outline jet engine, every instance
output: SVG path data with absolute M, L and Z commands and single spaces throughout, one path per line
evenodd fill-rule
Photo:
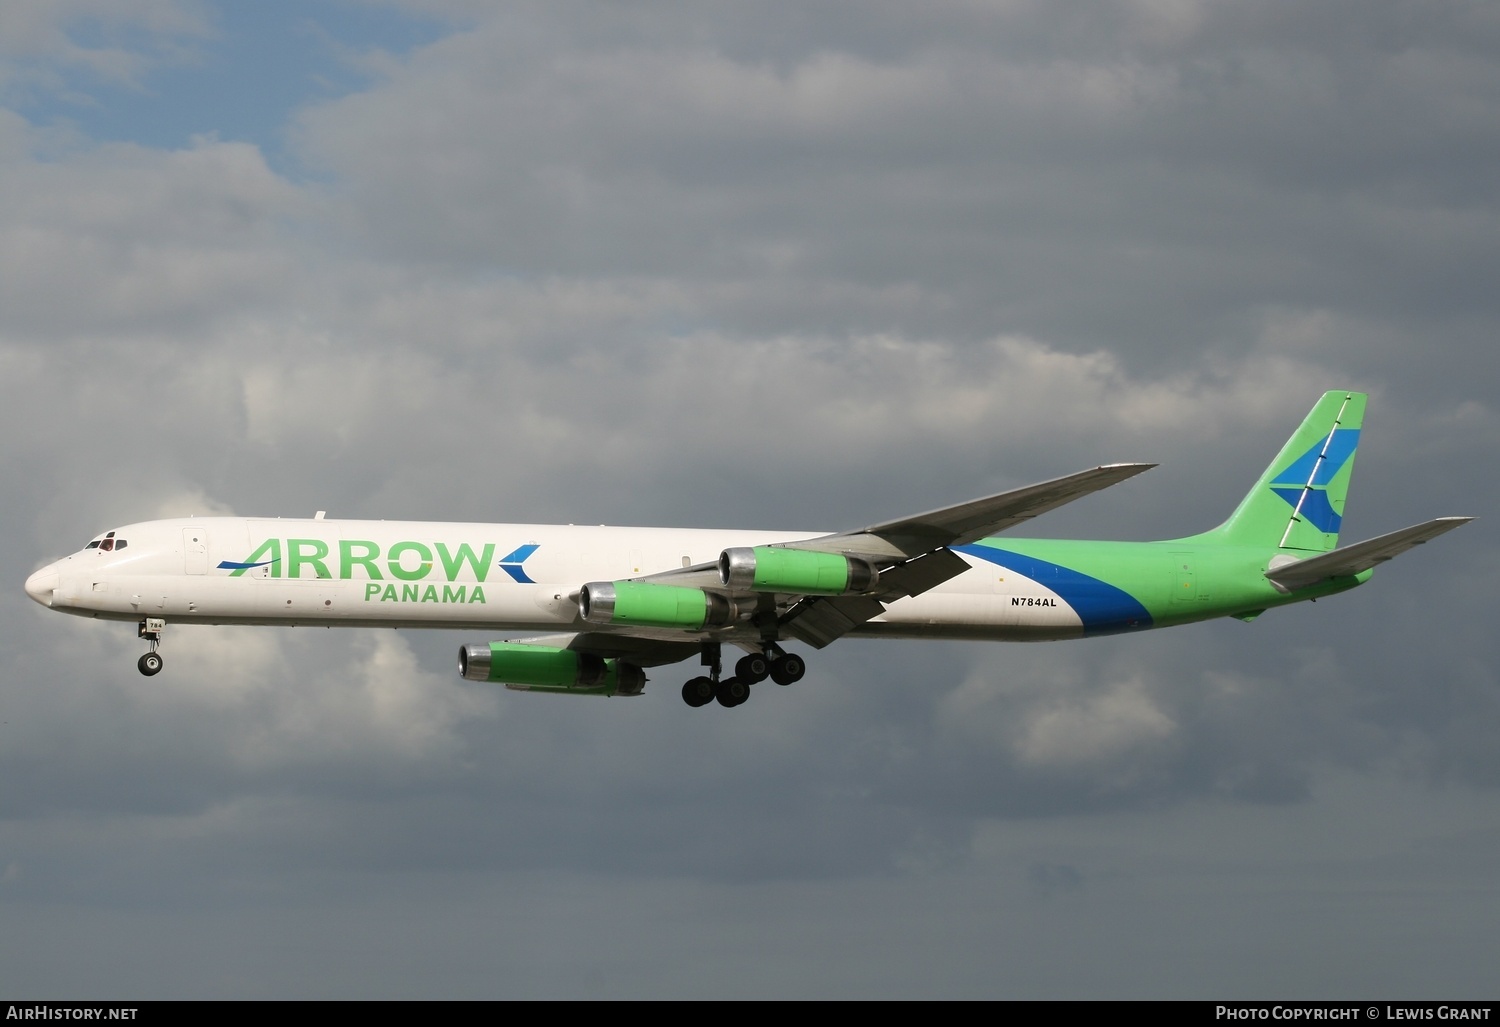
M 639 667 L 620 660 L 602 658 L 593 654 L 525 643 L 492 642 L 487 644 L 468 644 L 460 647 L 459 668 L 461 676 L 467 680 L 503 683 L 510 689 L 608 696 L 630 696 L 642 694 L 646 677 Z
M 583 619 L 593 624 L 674 628 L 689 630 L 724 627 L 732 623 L 736 615 L 735 605 L 722 595 L 696 588 L 631 581 L 587 583 L 580 592 L 579 609 Z
M 806 595 L 840 595 L 870 592 L 879 580 L 879 572 L 871 563 L 856 557 L 769 546 L 751 548 L 730 548 L 722 552 L 718 563 L 721 582 L 732 589 L 762 592 L 779 592 Z

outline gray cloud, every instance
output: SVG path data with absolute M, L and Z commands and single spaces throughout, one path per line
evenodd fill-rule
M 1500 554 L 1486 519 L 1384 568 L 1359 592 L 1259 619 L 1063 645 L 1001 646 L 847 642 L 814 656 L 808 680 L 731 711 L 686 709 L 666 667 L 639 700 L 580 701 L 498 692 L 452 675 L 454 633 L 168 629 L 169 673 L 145 682 L 130 628 L 42 615 L 18 589 L 31 568 L 124 521 L 196 512 L 826 528 L 853 526 L 1112 460 L 1161 460 L 1151 474 L 1039 521 L 1039 534 L 1134 538 L 1184 536 L 1224 517 L 1320 391 L 1349 385 L 1374 394 L 1345 529 L 1363 538 L 1433 515 L 1487 512 L 1497 446 L 1494 15 L 1486 5 L 1141 3 L 954 5 L 709 5 L 689 19 L 667 6 L 405 4 L 453 21 L 445 38 L 407 54 L 366 54 L 367 90 L 307 105 L 290 122 L 300 167 L 272 169 L 255 141 L 206 137 L 179 151 L 58 137 L 56 128 L 0 113 L 0 412 L 7 621 L 0 703 L 0 959 L 31 992 L 184 995 L 842 996 L 1475 994 L 1490 979 L 1468 954 L 1491 949 L 1495 788 L 1496 644 L 1490 625 Z M 1378 940 L 1413 929 L 1434 940 L 1419 957 Z

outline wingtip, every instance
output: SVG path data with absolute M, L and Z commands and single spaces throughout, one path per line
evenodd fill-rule
M 1432 519 L 1438 534 L 1443 534 L 1449 531 L 1454 530 L 1476 519 L 1474 516 L 1445 516 Z

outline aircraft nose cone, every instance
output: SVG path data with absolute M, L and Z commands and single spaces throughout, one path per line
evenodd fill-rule
M 55 567 L 49 566 L 35 572 L 27 580 L 25 584 L 25 590 L 32 599 L 45 606 L 51 607 L 55 591 L 58 587 L 60 579 L 59 574 Z

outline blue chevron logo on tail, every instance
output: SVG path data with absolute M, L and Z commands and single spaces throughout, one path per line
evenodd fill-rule
M 1340 429 L 1334 430 L 1330 439 L 1316 443 L 1289 465 L 1270 482 L 1271 490 L 1295 511 L 1301 503 L 1300 516 L 1322 532 L 1335 535 L 1340 531 L 1342 516 L 1332 508 L 1326 491 L 1329 484 L 1354 454 L 1359 441 L 1360 429 Z

